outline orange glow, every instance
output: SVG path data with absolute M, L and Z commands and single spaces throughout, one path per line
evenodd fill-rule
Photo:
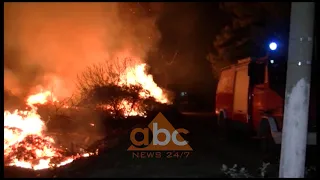
M 131 12 L 121 10 L 126 8 L 126 4 L 122 3 L 5 3 L 4 34 L 5 38 L 4 47 L 6 64 L 11 65 L 4 69 L 5 77 L 4 81 L 5 87 L 22 96 L 29 92 L 39 92 L 34 90 L 35 86 L 41 86 L 44 90 L 39 93 L 28 96 L 25 103 L 30 109 L 25 111 L 17 110 L 4 112 L 4 149 L 5 165 L 16 166 L 34 169 L 44 169 L 53 166 L 62 166 L 71 162 L 75 159 L 92 155 L 92 153 L 81 154 L 73 156 L 65 156 L 63 150 L 55 146 L 54 138 L 46 135 L 46 124 L 37 112 L 37 104 L 47 104 L 60 103 L 59 100 L 70 97 L 76 90 L 75 82 L 77 74 L 92 64 L 106 60 L 111 64 L 119 64 L 116 70 L 121 72 L 119 86 L 129 85 L 141 85 L 143 90 L 139 93 L 141 100 L 153 96 L 159 103 L 171 103 L 165 91 L 158 87 L 151 75 L 146 74 L 146 65 L 144 60 L 150 50 L 154 48 L 161 36 L 156 24 L 157 17 L 153 16 L 126 18 Z M 117 106 L 124 116 L 146 116 L 139 103 L 133 104 L 126 100 L 122 100 Z M 126 66 L 121 62 L 127 57 L 131 57 L 135 60 Z M 66 103 L 61 108 L 79 108 Z M 103 108 L 112 109 L 112 105 L 102 105 Z M 96 125 L 87 123 L 88 127 Z

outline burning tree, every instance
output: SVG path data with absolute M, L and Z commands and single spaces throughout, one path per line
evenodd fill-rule
M 148 106 L 146 104 L 151 101 L 161 103 L 169 103 L 169 101 L 162 89 L 157 86 L 153 81 L 152 76 L 145 74 L 145 70 L 146 64 L 141 64 L 137 65 L 133 63 L 132 59 L 127 58 L 122 61 L 118 59 L 119 64 L 112 64 L 106 61 L 106 62 L 91 65 L 84 71 L 78 75 L 77 85 L 81 95 L 81 100 L 80 104 L 99 109 L 108 111 L 113 116 L 119 118 L 119 117 L 136 116 L 144 116 Z

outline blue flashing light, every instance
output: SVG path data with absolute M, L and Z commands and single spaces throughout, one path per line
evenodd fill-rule
M 269 45 L 270 50 L 274 51 L 275 50 L 277 49 L 277 44 L 275 42 L 271 42 Z

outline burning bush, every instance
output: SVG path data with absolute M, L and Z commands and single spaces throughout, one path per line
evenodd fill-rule
M 121 87 L 113 84 L 109 84 L 104 86 L 92 88 L 81 101 L 80 105 L 85 105 L 94 106 L 96 109 L 108 111 L 111 115 L 118 118 L 130 116 L 137 116 L 135 115 L 143 116 L 144 109 L 140 105 L 142 101 L 139 97 L 139 92 L 143 89 L 139 86 L 125 86 Z
M 120 67 L 115 64 L 111 64 L 107 62 L 97 64 L 87 67 L 87 69 L 79 75 L 77 84 L 81 95 L 81 105 L 84 105 L 106 111 L 112 116 L 118 118 L 132 116 L 144 116 L 152 100 L 153 104 L 162 103 L 170 103 L 170 102 L 164 91 L 154 83 L 152 76 L 145 73 L 146 64 L 133 65 L 127 66 L 133 61 L 130 59 L 124 59 Z

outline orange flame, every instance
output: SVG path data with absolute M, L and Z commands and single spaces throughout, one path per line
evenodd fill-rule
M 58 99 L 54 96 L 53 95 L 50 91 L 45 91 L 34 95 L 30 95 L 27 99 L 27 105 L 32 106 L 36 104 L 44 104 L 48 102 L 50 99 L 52 102 L 56 102 L 57 100 Z
M 31 111 L 23 111 L 15 110 L 14 112 L 4 111 L 4 153 L 5 161 L 6 165 L 33 169 L 37 170 L 41 169 L 45 169 L 54 166 L 58 167 L 72 162 L 75 159 L 82 157 L 87 157 L 93 153 L 79 154 L 75 156 L 65 157 L 62 150 L 54 147 L 55 143 L 52 137 L 46 136 L 43 132 L 47 129 L 39 114 L 37 114 L 37 109 L 33 104 L 43 104 L 49 101 L 48 98 L 52 96 L 50 91 L 46 91 L 38 94 L 33 95 L 29 96 L 27 100 L 27 104 L 31 107 Z M 53 98 L 54 102 L 57 100 Z
M 140 97 L 143 98 L 151 97 L 155 98 L 155 100 L 161 103 L 165 103 L 168 104 L 170 103 L 168 98 L 164 91 L 159 87 L 157 85 L 153 80 L 153 79 L 152 75 L 147 75 L 146 72 L 146 64 L 142 64 L 138 65 L 133 68 L 128 68 L 123 76 L 119 77 L 121 79 L 119 84 L 120 86 L 124 84 L 129 85 L 141 85 L 143 89 L 148 91 L 150 93 L 149 97 L 144 91 L 140 92 Z

